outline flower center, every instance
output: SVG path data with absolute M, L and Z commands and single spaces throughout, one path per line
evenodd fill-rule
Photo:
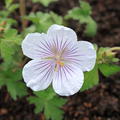
M 61 57 L 58 55 L 56 55 L 54 59 L 55 59 L 55 64 L 56 62 L 55 67 L 55 71 L 58 71 L 59 67 L 63 67 L 64 66 L 64 62 L 63 62 Z
M 56 64 L 60 65 L 62 68 L 64 66 L 64 62 L 60 61 L 56 61 Z
M 59 68 L 59 67 L 63 67 L 64 65 L 63 58 L 60 57 L 62 56 L 56 55 L 56 56 L 43 58 L 49 60 L 54 60 L 55 62 L 55 69 L 53 69 L 57 72 Z

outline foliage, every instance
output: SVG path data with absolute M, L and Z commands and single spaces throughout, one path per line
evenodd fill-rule
M 5 62 L 2 62 L 0 65 L 0 87 L 5 86 L 6 86 L 8 91 L 13 99 L 16 100 L 18 95 L 20 97 L 27 95 L 27 88 L 26 88 L 24 83 L 20 80 L 22 80 L 21 71 L 20 65 L 22 61 L 21 46 L 20 46 L 22 38 L 22 36 L 18 34 L 18 32 L 17 30 L 12 28 L 13 25 L 16 24 L 16 21 L 13 19 L 9 17 L 12 12 L 18 8 L 18 4 L 13 4 L 12 2 L 14 1 L 10 0 L 6 0 L 5 3 L 5 10 L 1 11 L 0 14 L 1 18 L 0 16 L 0 56 L 1 54 L 0 58 Z
M 19 66 L 19 62 L 22 61 L 22 57 L 20 52 L 21 50 L 20 51 L 20 46 L 21 36 L 17 34 L 17 30 L 13 29 L 7 29 L 9 30 L 5 30 L 0 40 L 0 46 L 1 56 L 4 61 L 1 65 L 0 68 L 1 68 L 0 71 L 1 69 L 0 76 L 0 86 L 6 85 L 7 88 L 9 93 L 10 93 L 11 97 L 15 100 L 17 97 L 18 96 L 20 97 L 25 95 L 27 94 L 27 90 L 23 82 L 17 80 L 21 80 L 22 78 L 21 74 L 21 70 Z
M 50 3 L 57 1 L 58 0 L 31 0 L 35 3 L 38 2 L 47 7 Z
M 0 12 L 0 16 L 4 17 L 2 16 L 7 17 L 8 16 L 13 12 L 19 7 L 19 4 L 15 4 L 15 2 L 13 5 L 13 0 L 5 0 L 5 9 Z
M 18 51 L 21 39 L 21 36 L 16 33 L 18 32 L 14 29 L 10 29 L 6 31 L 5 32 L 2 37 L 0 44 L 1 56 L 4 60 L 5 62 L 9 62 L 13 61 L 13 59 L 12 61 L 13 57 Z
M 98 70 L 98 66 L 96 63 L 96 65 L 92 71 L 88 72 L 87 72 L 84 74 L 85 78 L 84 79 L 84 83 L 80 91 L 83 91 L 87 89 L 91 88 L 96 85 L 98 84 L 99 80 Z
M 63 115 L 63 111 L 60 109 L 62 105 L 64 105 L 66 102 L 66 100 L 57 96 L 54 92 L 51 87 L 46 90 L 37 92 L 34 92 L 35 96 L 29 97 L 28 99 L 31 104 L 35 104 L 36 108 L 35 109 L 35 113 L 38 113 L 43 111 L 44 109 L 44 113 L 47 120 L 49 120 L 51 118 L 53 120 L 57 120 L 55 119 L 60 120 L 62 120 Z M 52 112 L 53 111 L 55 112 Z
M 87 2 L 81 1 L 80 3 L 80 7 L 73 8 L 73 9 L 68 11 L 68 13 L 65 17 L 65 19 L 70 19 L 71 18 L 77 20 L 82 24 L 86 24 L 85 34 L 88 36 L 94 36 L 96 34 L 97 30 L 97 24 L 96 23 L 91 16 L 92 11 L 91 8 L 91 7 Z
M 31 21 L 32 21 L 33 25 L 30 26 L 27 30 L 29 33 L 31 27 L 34 31 L 41 32 L 46 32 L 47 30 L 50 26 L 50 25 L 55 24 L 62 24 L 63 22 L 62 18 L 63 17 L 59 16 L 53 12 L 46 13 L 40 12 L 35 13 L 37 14 L 33 13 L 30 13 L 30 15 L 26 17 L 25 18 Z
M 0 11 L 0 32 L 7 30 L 9 30 L 13 24 L 16 24 L 16 20 L 12 18 L 9 17 L 11 13 L 15 11 L 19 6 L 18 4 L 13 4 L 13 2 L 12 4 L 13 0 L 5 0 L 5 6 L 4 10 Z
M 18 69 L 17 70 L 13 68 L 8 68 L 10 69 L 5 69 L 1 70 L 0 75 L 0 87 L 4 85 L 6 85 L 6 86 L 8 90 L 8 91 L 13 99 L 16 100 L 17 96 L 21 97 L 22 96 L 27 95 L 27 90 L 24 83 L 21 81 L 22 77 L 21 76 L 21 71 L 22 70 Z
M 118 72 L 120 72 L 120 66 L 112 64 L 106 64 L 108 63 L 104 64 L 100 64 L 99 67 L 100 70 L 104 76 L 109 77 L 109 76 L 114 74 Z

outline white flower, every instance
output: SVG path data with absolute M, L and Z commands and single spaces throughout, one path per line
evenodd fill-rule
M 86 71 L 90 71 L 94 67 L 96 59 L 96 52 L 92 44 L 88 42 L 84 41 L 77 41 L 77 37 L 75 32 L 71 29 L 63 26 L 57 25 L 52 25 L 48 30 L 47 34 L 42 33 L 42 34 L 38 33 L 34 33 L 28 34 L 25 38 L 22 43 L 22 48 L 24 55 L 28 56 L 29 58 L 33 59 L 24 66 L 23 71 L 23 76 L 24 80 L 28 87 L 35 91 L 43 90 L 45 89 L 52 83 L 53 88 L 57 94 L 64 96 L 67 96 L 72 95 L 79 91 L 82 86 L 84 81 L 84 77 L 83 72 Z

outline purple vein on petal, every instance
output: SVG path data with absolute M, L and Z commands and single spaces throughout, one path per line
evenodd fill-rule
M 47 79 L 50 75 L 51 73 L 52 75 L 52 70 L 53 72 L 52 67 L 53 66 L 50 66 L 41 79 L 44 79 L 46 77 Z
M 63 66 L 65 67 L 70 70 L 70 71 L 74 73 L 74 71 L 72 70 L 70 65 L 65 65 L 67 66 Z
M 72 74 L 70 73 L 73 72 L 68 66 L 64 66 L 64 70 L 65 68 L 66 70 L 69 74 L 72 78 Z M 70 71 L 71 71 L 71 72 L 70 72 Z
M 44 62 L 42 62 L 36 65 L 33 66 L 36 68 L 34 68 L 34 70 L 38 70 L 46 66 L 49 66 L 53 63 Z M 40 68 L 37 68 L 35 66 L 37 66 Z
M 49 52 L 49 50 L 45 49 L 46 48 L 38 45 L 38 47 L 42 49 L 42 50 L 47 52 L 48 54 Z
M 50 65 L 46 67 L 42 70 L 41 70 L 39 74 L 44 73 L 47 68 L 48 70 L 48 72 L 51 67 Z
M 50 51 L 49 47 L 45 45 L 48 45 L 46 44 L 45 44 L 41 41 L 40 41 L 42 45 L 46 48 L 47 48 L 48 51 Z
M 49 43 L 45 40 L 45 42 L 49 49 L 50 47 L 51 49 L 51 44 Z
M 63 58 L 64 55 L 68 50 L 70 42 L 65 41 L 65 43 L 63 43 L 63 45 L 61 49 L 61 54 Z
M 61 81 L 62 79 L 62 74 L 61 67 L 59 69 L 60 75 Z
M 59 47 L 60 45 L 60 50 L 62 50 L 61 46 L 62 47 L 63 40 L 63 36 L 61 42 L 60 40 L 60 44 Z
M 68 79 L 66 73 L 67 71 L 64 70 L 64 66 L 62 69 L 62 71 L 63 71 L 66 78 L 67 81 Z
M 38 55 L 42 55 L 43 54 L 48 55 L 49 55 L 51 54 L 44 51 L 45 50 L 42 51 L 38 49 L 34 48 L 35 51 L 38 52 Z M 41 53 L 41 54 L 40 54 L 40 53 Z
M 38 80 L 39 84 L 42 84 L 46 82 L 45 80 L 48 78 L 49 80 L 49 78 L 52 73 L 52 65 L 50 69 L 47 70 L 49 71 L 46 71 L 44 75 Z M 36 85 L 36 83 L 33 84 Z M 40 73 L 39 72 L 39 74 L 40 74 Z
M 37 45 L 39 49 L 40 48 L 45 51 L 47 52 L 51 52 L 49 51 L 51 50 L 47 49 L 46 48 L 43 44 L 43 47 L 37 44 L 36 47 Z
M 56 35 L 56 43 L 57 41 L 56 45 L 59 51 L 59 46 L 58 37 Z
M 66 45 L 67 41 L 63 42 L 62 40 L 62 44 L 61 49 L 62 51 L 63 49 Z
M 72 48 L 66 51 L 66 55 L 73 54 L 74 54 L 78 51 L 76 47 L 72 47 Z

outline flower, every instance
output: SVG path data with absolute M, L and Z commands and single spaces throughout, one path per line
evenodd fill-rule
M 53 88 L 57 94 L 61 95 L 62 96 L 67 96 L 72 95 L 79 91 L 83 84 L 84 80 L 84 76 L 83 72 L 92 70 L 95 64 L 96 58 L 96 52 L 92 44 L 88 42 L 84 41 L 77 41 L 77 36 L 75 32 L 71 29 L 63 26 L 57 25 L 53 25 L 48 29 L 47 34 L 41 33 L 34 33 L 28 34 L 25 38 L 22 43 L 22 46 L 23 54 L 27 56 L 32 59 L 32 60 L 25 65 L 23 69 L 23 76 L 24 80 L 28 87 L 35 91 L 43 90 L 47 88 L 52 83 Z

